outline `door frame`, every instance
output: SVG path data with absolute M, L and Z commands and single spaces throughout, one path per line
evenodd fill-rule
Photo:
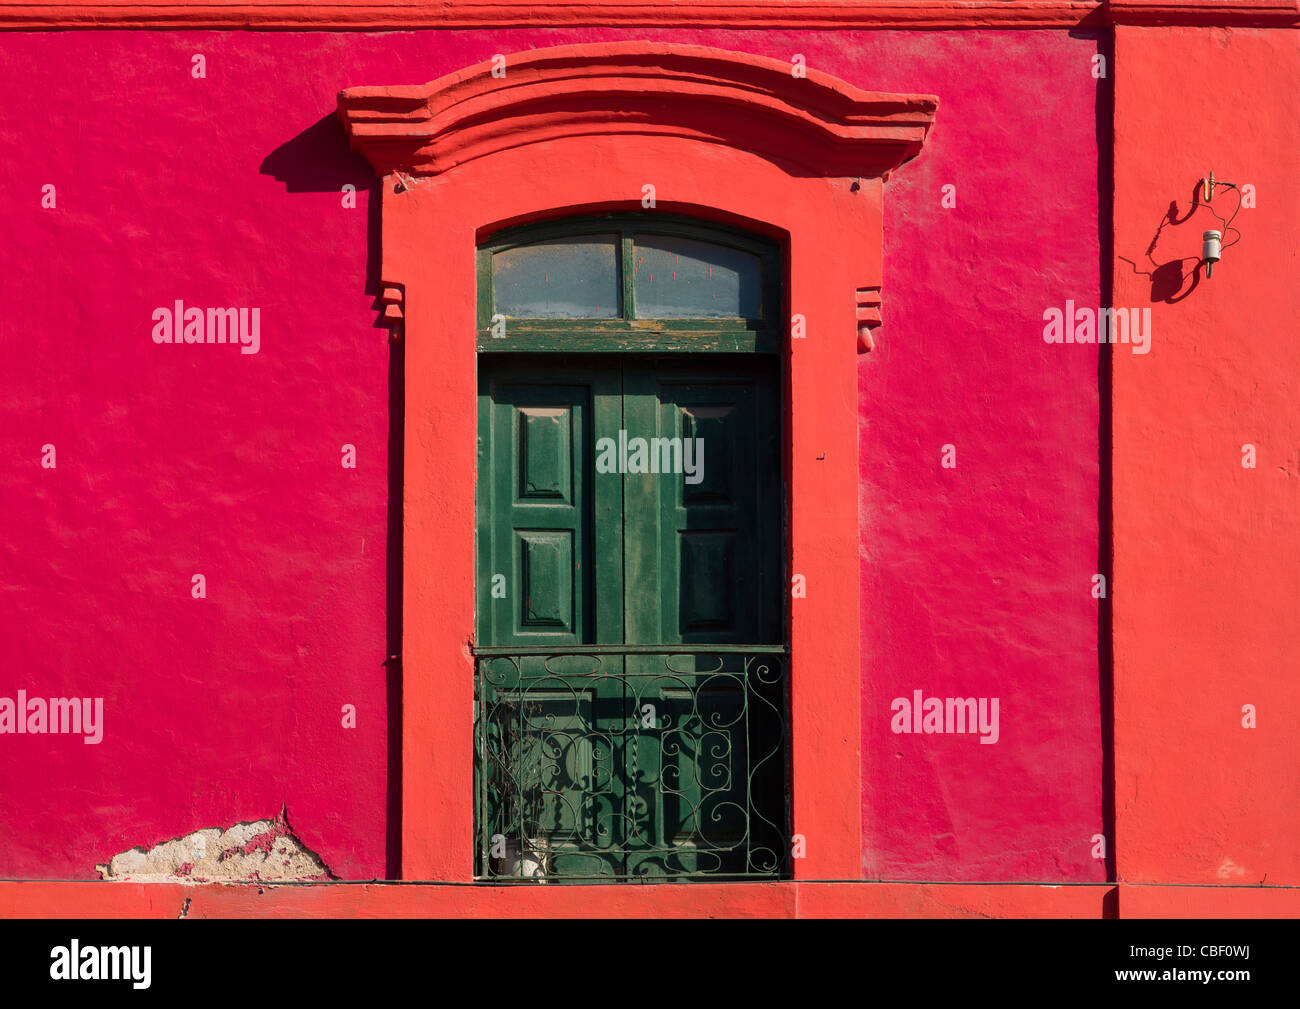
M 792 323 L 781 347 L 789 545 L 786 570 L 803 577 L 807 596 L 792 599 L 790 625 L 791 824 L 795 879 L 853 879 L 862 876 L 861 684 L 857 356 L 880 321 L 884 179 L 921 150 L 938 104 L 933 96 L 869 93 L 810 67 L 797 77 L 786 62 L 744 53 L 664 43 L 618 42 L 557 47 L 506 56 L 504 78 L 487 61 L 420 87 L 359 87 L 340 94 L 339 110 L 352 142 L 382 178 L 382 280 L 385 319 L 404 343 L 406 393 L 403 510 L 402 794 L 401 861 L 403 879 L 470 881 L 474 871 L 473 719 L 477 417 L 475 253 L 482 237 L 508 226 L 562 216 L 652 207 L 768 235 L 787 249 L 786 300 Z

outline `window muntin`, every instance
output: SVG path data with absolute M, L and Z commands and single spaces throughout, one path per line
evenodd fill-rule
M 776 242 L 749 233 L 669 214 L 633 213 L 569 218 L 501 231 L 479 247 L 478 344 L 479 351 L 695 351 L 776 353 L 780 347 L 782 253 Z M 618 296 L 615 310 L 609 269 L 611 236 L 615 236 L 612 254 Z

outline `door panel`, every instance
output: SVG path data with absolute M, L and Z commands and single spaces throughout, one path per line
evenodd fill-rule
M 622 508 L 619 488 L 593 482 L 593 460 L 597 426 L 619 423 L 619 375 L 592 369 L 509 366 L 484 370 L 480 378 L 479 412 L 477 626 L 480 645 L 560 645 L 621 640 L 621 563 L 608 563 L 621 553 Z
M 677 475 L 629 474 L 624 479 L 625 524 L 624 550 L 628 584 L 637 588 L 624 597 L 627 640 L 633 643 L 724 643 L 773 644 L 781 641 L 784 611 L 780 580 L 780 449 L 777 434 L 779 407 L 774 373 L 761 362 L 732 362 L 717 367 L 685 366 L 667 361 L 624 367 L 624 417 L 629 439 L 643 437 L 651 444 L 681 444 L 682 465 Z M 695 463 L 695 473 L 685 473 L 687 461 Z

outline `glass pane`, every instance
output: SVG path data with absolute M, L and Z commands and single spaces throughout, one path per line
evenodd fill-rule
M 513 318 L 615 318 L 620 315 L 619 280 L 617 261 L 618 242 L 614 234 L 600 234 L 542 241 L 496 253 L 493 257 L 494 312 Z
M 712 243 L 674 236 L 637 235 L 634 243 L 636 310 L 637 318 L 709 318 L 724 317 L 759 318 L 761 314 L 761 271 L 759 258 L 751 253 Z

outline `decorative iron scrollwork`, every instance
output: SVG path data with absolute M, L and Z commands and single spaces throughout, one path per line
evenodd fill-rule
M 479 649 L 476 724 L 476 818 L 479 877 L 499 881 L 557 882 L 567 880 L 781 877 L 788 868 L 785 738 L 786 658 L 783 648 L 763 646 L 673 646 L 577 646 L 571 650 Z

